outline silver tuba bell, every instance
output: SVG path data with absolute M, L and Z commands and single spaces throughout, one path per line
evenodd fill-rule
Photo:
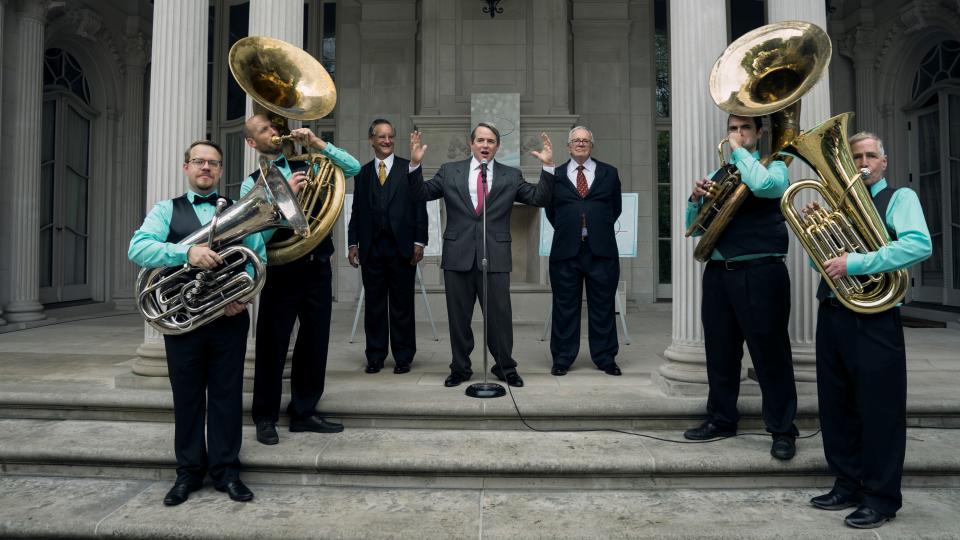
M 266 266 L 250 248 L 234 243 L 249 235 L 271 228 L 281 227 L 292 228 L 297 235 L 309 235 L 308 223 L 285 179 L 276 167 L 271 165 L 269 172 L 261 171 L 260 179 L 249 193 L 234 204 L 224 209 L 227 200 L 219 199 L 216 216 L 208 224 L 182 240 L 178 244 L 206 245 L 218 252 L 225 262 L 213 270 L 200 269 L 186 264 L 179 267 L 145 268 L 139 273 L 136 284 L 138 309 L 148 323 L 161 334 L 172 335 L 185 333 L 219 318 L 228 304 L 235 301 L 248 301 L 257 295 L 265 282 Z M 253 269 L 253 276 L 246 272 L 248 263 Z

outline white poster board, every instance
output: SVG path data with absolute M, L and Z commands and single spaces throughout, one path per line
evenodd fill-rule
M 440 213 L 439 200 L 427 201 L 426 207 L 428 219 L 428 243 L 424 250 L 424 256 L 437 256 L 441 255 L 442 246 L 440 230 L 441 230 Z M 353 194 L 346 194 L 342 213 L 344 232 L 344 252 L 347 252 L 349 247 L 348 232 L 349 224 L 352 213 Z
M 614 226 L 615 236 L 620 257 L 637 257 L 637 237 L 638 193 L 622 193 L 622 211 Z M 549 256 L 553 240 L 554 230 L 552 226 L 546 218 L 545 211 L 541 208 L 539 256 Z

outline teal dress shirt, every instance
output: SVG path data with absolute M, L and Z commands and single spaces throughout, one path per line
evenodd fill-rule
M 128 258 L 137 265 L 145 268 L 174 267 L 188 263 L 187 254 L 191 245 L 167 242 L 173 210 L 172 199 L 157 202 L 146 217 L 142 225 L 134 234 L 128 249 Z M 262 261 L 266 263 L 266 251 L 264 241 L 259 232 L 243 237 L 242 244 L 254 251 Z M 201 225 L 205 225 L 211 221 L 215 213 L 215 205 L 202 204 L 192 206 Z M 189 189 L 186 194 L 188 200 L 192 203 L 197 194 Z
M 334 164 L 343 170 L 345 179 L 352 177 L 359 173 L 361 166 L 359 162 L 354 157 L 344 150 L 339 148 L 328 142 L 325 147 L 319 153 L 330 159 Z M 281 156 L 275 160 L 271 160 L 270 164 L 276 165 L 279 171 L 283 174 L 284 178 L 289 179 L 292 174 L 289 164 L 285 157 Z M 256 180 L 253 175 L 248 175 L 241 184 L 240 193 L 241 198 L 249 192 L 254 187 Z M 275 229 L 270 229 L 262 232 L 263 242 L 269 242 L 275 232 Z
M 789 180 L 787 168 L 783 161 L 774 160 L 766 167 L 759 162 L 760 155 L 759 151 L 750 152 L 741 147 L 732 152 L 730 161 L 740 172 L 741 180 L 755 196 L 762 198 L 780 198 L 789 186 Z M 771 256 L 783 256 L 785 253 L 765 253 L 744 255 L 727 259 L 715 248 L 711 254 L 711 260 L 746 260 Z M 703 202 L 702 198 L 696 201 L 687 201 L 685 219 L 687 229 L 693 223 Z M 702 235 L 702 231 L 697 230 L 693 235 L 698 236 Z M 713 171 L 707 177 L 712 177 L 717 171 Z
M 886 272 L 908 267 L 929 258 L 932 253 L 932 242 L 917 194 L 909 188 L 900 188 L 895 191 L 889 202 L 884 220 L 887 226 L 896 232 L 897 239 L 878 249 L 867 253 L 852 253 L 847 255 L 846 266 L 848 275 L 859 275 Z M 886 178 L 882 178 L 869 188 L 872 197 L 887 186 Z

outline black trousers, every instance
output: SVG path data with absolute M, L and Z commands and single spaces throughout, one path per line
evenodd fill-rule
M 472 377 L 470 355 L 474 348 L 474 337 L 471 324 L 475 304 L 479 301 L 481 308 L 487 315 L 487 342 L 492 358 L 488 361 L 493 372 L 499 367 L 503 375 L 516 371 L 517 364 L 512 355 L 513 340 L 512 311 L 510 295 L 510 272 L 488 272 L 488 286 L 487 291 L 489 310 L 482 303 L 483 287 L 482 271 L 475 269 L 465 272 L 445 270 L 444 273 L 446 302 L 448 314 L 452 359 L 450 366 L 451 373 L 456 373 L 466 378 Z
M 366 340 L 366 357 L 368 365 L 382 367 L 390 347 L 397 366 L 410 365 L 416 352 L 415 311 L 415 283 L 416 267 L 410 264 L 410 259 L 400 255 L 392 235 L 385 233 L 377 236 L 365 263 L 360 267 L 365 294 L 365 306 L 364 325 Z
M 204 326 L 185 334 L 164 336 L 169 374 L 173 395 L 175 422 L 175 452 L 178 465 L 177 481 L 199 486 L 208 471 L 217 488 L 238 479 L 240 467 L 239 454 L 242 437 L 242 383 L 249 317 L 247 311 L 231 317 L 222 317 Z
M 295 321 L 299 318 L 300 326 L 292 357 L 291 382 L 291 401 L 286 411 L 293 418 L 300 419 L 314 415 L 324 389 L 329 340 L 332 303 L 332 273 L 329 259 L 319 259 L 312 254 L 287 264 L 270 267 L 265 285 L 261 293 L 256 335 L 256 361 L 252 415 L 254 420 L 269 419 L 276 422 L 278 418 L 282 391 L 282 377 L 291 335 Z
M 593 255 L 587 242 L 580 242 L 580 248 L 576 257 L 551 262 L 549 268 L 552 287 L 552 314 L 551 351 L 554 366 L 569 368 L 578 356 L 580 345 L 582 296 L 585 282 L 586 287 L 588 314 L 588 341 L 591 358 L 598 368 L 605 369 L 615 363 L 618 347 L 616 328 L 615 296 L 619 277 L 619 260 L 615 258 L 600 257 Z
M 794 420 L 796 415 L 797 399 L 788 327 L 790 310 L 790 285 L 788 272 L 784 263 L 780 261 L 750 265 L 746 264 L 729 270 L 721 263 L 708 263 L 703 275 L 702 320 L 704 332 L 709 390 L 707 409 L 710 419 L 721 428 L 735 429 L 739 420 L 737 407 L 744 341 L 749 349 L 762 394 L 762 412 L 767 431 L 773 434 L 798 435 Z
M 827 299 L 819 305 L 816 338 L 816 349 L 819 413 L 825 456 L 832 473 L 836 476 L 835 488 L 840 494 L 861 494 L 865 506 L 892 517 L 902 505 L 901 482 L 906 442 L 906 358 L 900 310 L 896 308 L 876 314 L 859 314 L 842 307 L 835 300 Z

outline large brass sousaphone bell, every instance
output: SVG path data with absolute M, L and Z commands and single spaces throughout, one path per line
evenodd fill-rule
M 832 51 L 830 39 L 818 26 L 803 21 L 785 21 L 760 27 L 742 36 L 728 46 L 715 63 L 709 81 L 711 95 L 718 107 L 729 114 L 746 117 L 771 115 L 771 154 L 760 161 L 766 166 L 773 158 L 789 162 L 789 156 L 779 156 L 777 152 L 791 142 L 799 133 L 800 98 L 816 84 L 828 67 Z M 685 235 L 701 230 L 703 234 L 694 251 L 695 259 L 702 261 L 708 260 L 719 238 L 749 193 L 749 189 L 742 184 L 736 167 L 725 163 L 713 178 L 714 186 Z M 723 162 L 722 146 L 728 140 L 724 139 L 718 147 Z
M 284 41 L 264 36 L 250 36 L 238 40 L 231 48 L 229 54 L 229 66 L 236 81 L 255 103 L 283 119 L 312 120 L 324 117 L 331 112 L 336 103 L 336 91 L 333 81 L 321 63 L 304 50 Z M 329 235 L 342 210 L 346 191 L 343 171 L 323 156 L 310 153 L 296 156 L 286 156 L 291 160 L 303 160 L 309 163 L 307 184 L 297 195 L 298 201 L 309 222 L 309 232 L 303 236 L 296 235 L 285 229 L 278 230 L 267 247 L 269 265 L 284 264 L 307 254 Z

